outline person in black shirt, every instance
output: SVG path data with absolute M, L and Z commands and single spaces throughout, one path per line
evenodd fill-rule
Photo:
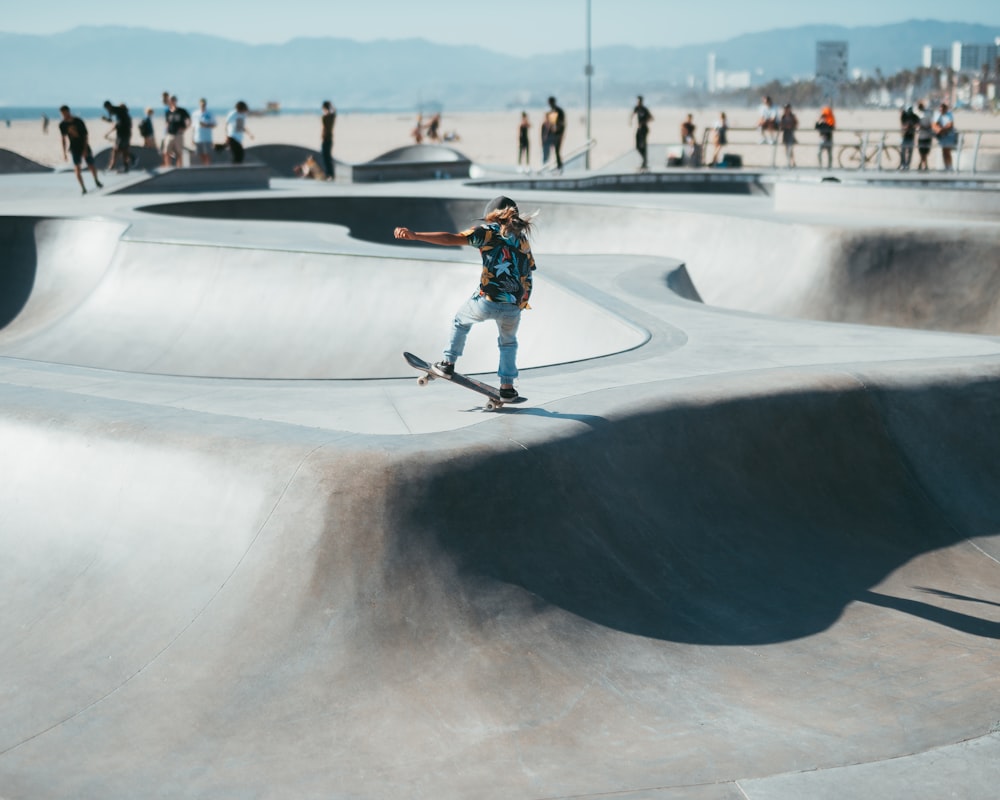
M 901 157 L 900 170 L 909 170 L 913 153 L 916 133 L 920 123 L 920 117 L 914 111 L 911 105 L 902 110 L 900 117 L 901 135 L 900 153 Z
M 561 170 L 563 166 L 561 154 L 562 143 L 565 131 L 565 114 L 562 108 L 558 106 L 555 97 L 549 97 L 548 102 L 550 109 L 546 116 L 549 123 L 549 133 L 551 145 L 555 156 L 557 169 Z
M 637 104 L 633 110 L 632 115 L 636 120 L 637 124 L 635 139 L 636 150 L 640 153 L 642 159 L 640 170 L 644 171 L 648 171 L 647 146 L 647 141 L 649 129 L 649 122 L 653 120 L 652 114 L 644 105 L 642 96 L 637 96 Z
M 177 105 L 177 97 L 172 95 L 169 99 L 165 114 L 166 124 L 166 133 L 163 149 L 163 166 L 171 166 L 171 161 L 175 161 L 177 167 L 183 166 L 184 141 L 185 130 L 191 125 L 191 117 L 187 110 Z
M 331 101 L 324 101 L 322 105 L 321 128 L 321 152 L 323 164 L 327 180 L 333 180 L 335 168 L 332 152 L 334 137 L 334 128 L 336 117 L 336 110 Z
M 109 171 L 115 168 L 116 163 L 120 163 L 126 173 L 129 171 L 131 159 L 130 144 L 132 129 L 132 120 L 126 105 L 123 103 L 117 106 L 112 105 L 110 101 L 105 100 L 104 105 L 107 115 L 104 119 L 113 123 L 113 129 L 115 133 L 115 140 L 108 167 Z
M 64 160 L 67 159 L 67 146 L 73 161 L 75 173 L 83 194 L 87 193 L 82 176 L 81 163 L 85 161 L 94 178 L 97 189 L 103 187 L 98 177 L 92 152 L 89 143 L 88 131 L 84 122 L 73 114 L 68 106 L 64 105 L 59 108 L 63 120 L 59 123 Z

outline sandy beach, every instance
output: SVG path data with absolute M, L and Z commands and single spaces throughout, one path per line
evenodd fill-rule
M 441 133 L 458 133 L 458 140 L 447 144 L 479 164 L 516 166 L 519 110 L 442 114 Z M 336 121 L 334 155 L 339 160 L 351 164 L 369 161 L 390 150 L 413 143 L 410 133 L 416 121 L 415 113 L 339 113 Z M 9 126 L 0 125 L 0 149 L 10 150 L 39 163 L 56 167 L 64 165 L 55 113 L 47 134 L 42 132 L 41 120 L 14 120 Z M 318 109 L 316 114 L 288 113 L 250 118 L 247 126 L 255 138 L 245 144 L 290 144 L 319 149 L 320 122 Z M 630 125 L 631 107 L 593 109 L 591 116 L 591 138 L 597 141 L 590 162 L 595 169 L 633 150 L 635 129 Z M 700 139 L 702 132 L 713 127 L 721 109 L 727 113 L 733 147 L 756 145 L 757 108 L 711 109 L 692 111 Z M 893 110 L 846 110 L 837 112 L 839 144 L 847 143 L 850 130 L 897 130 L 900 112 Z M 649 136 L 650 145 L 674 144 L 679 141 L 679 127 L 688 109 L 650 107 L 654 117 Z M 564 156 L 587 142 L 586 110 L 566 107 L 567 129 L 563 149 Z M 957 127 L 964 132 L 979 130 L 1000 132 L 1000 115 L 959 111 L 956 115 Z M 797 109 L 803 155 L 802 164 L 811 165 L 814 134 L 812 130 L 818 109 Z M 539 129 L 544 109 L 527 109 L 531 122 L 531 168 L 541 167 Z M 104 137 L 111 125 L 99 118 L 86 118 L 95 153 L 111 145 Z M 157 141 L 162 136 L 162 125 L 157 117 Z M 221 125 L 215 141 L 223 141 Z M 894 132 L 886 141 L 897 142 Z M 133 143 L 140 139 L 135 133 Z

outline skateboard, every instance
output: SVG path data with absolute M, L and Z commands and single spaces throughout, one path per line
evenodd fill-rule
M 419 386 L 425 386 L 432 380 L 438 378 L 450 381 L 480 394 L 488 398 L 485 410 L 493 411 L 509 404 L 519 404 L 526 401 L 526 397 L 520 396 L 513 400 L 506 400 L 501 397 L 498 389 L 474 379 L 456 372 L 450 377 L 444 376 L 433 371 L 432 365 L 420 358 L 408 352 L 404 352 L 403 357 L 411 367 L 423 373 L 417 380 Z

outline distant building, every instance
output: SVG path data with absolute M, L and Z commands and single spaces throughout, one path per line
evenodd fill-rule
M 822 85 L 834 87 L 847 81 L 848 73 L 848 43 L 844 41 L 818 41 L 816 45 L 816 81 Z
M 710 52 L 708 56 L 707 71 L 707 85 L 709 93 L 714 93 L 727 90 L 748 89 L 752 84 L 750 71 L 729 71 L 718 68 L 718 61 L 714 52 Z
M 991 72 L 995 65 L 998 54 L 998 44 L 996 40 L 993 44 L 971 44 L 959 42 L 953 42 L 951 49 L 950 67 L 956 72 L 973 73 L 981 73 L 985 65 Z
M 715 83 L 717 91 L 747 89 L 752 85 L 751 73 L 747 71 L 730 72 L 722 70 L 716 71 Z
M 952 55 L 950 49 L 946 47 L 935 47 L 931 45 L 924 45 L 921 63 L 922 67 L 929 69 L 934 68 L 946 69 L 950 64 Z

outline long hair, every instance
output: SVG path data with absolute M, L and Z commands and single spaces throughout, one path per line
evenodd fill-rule
M 517 206 L 507 206 L 509 207 L 493 210 L 487 214 L 484 221 L 488 223 L 499 223 L 502 235 L 526 239 L 530 237 L 537 212 L 533 212 L 525 217 L 520 216 Z

